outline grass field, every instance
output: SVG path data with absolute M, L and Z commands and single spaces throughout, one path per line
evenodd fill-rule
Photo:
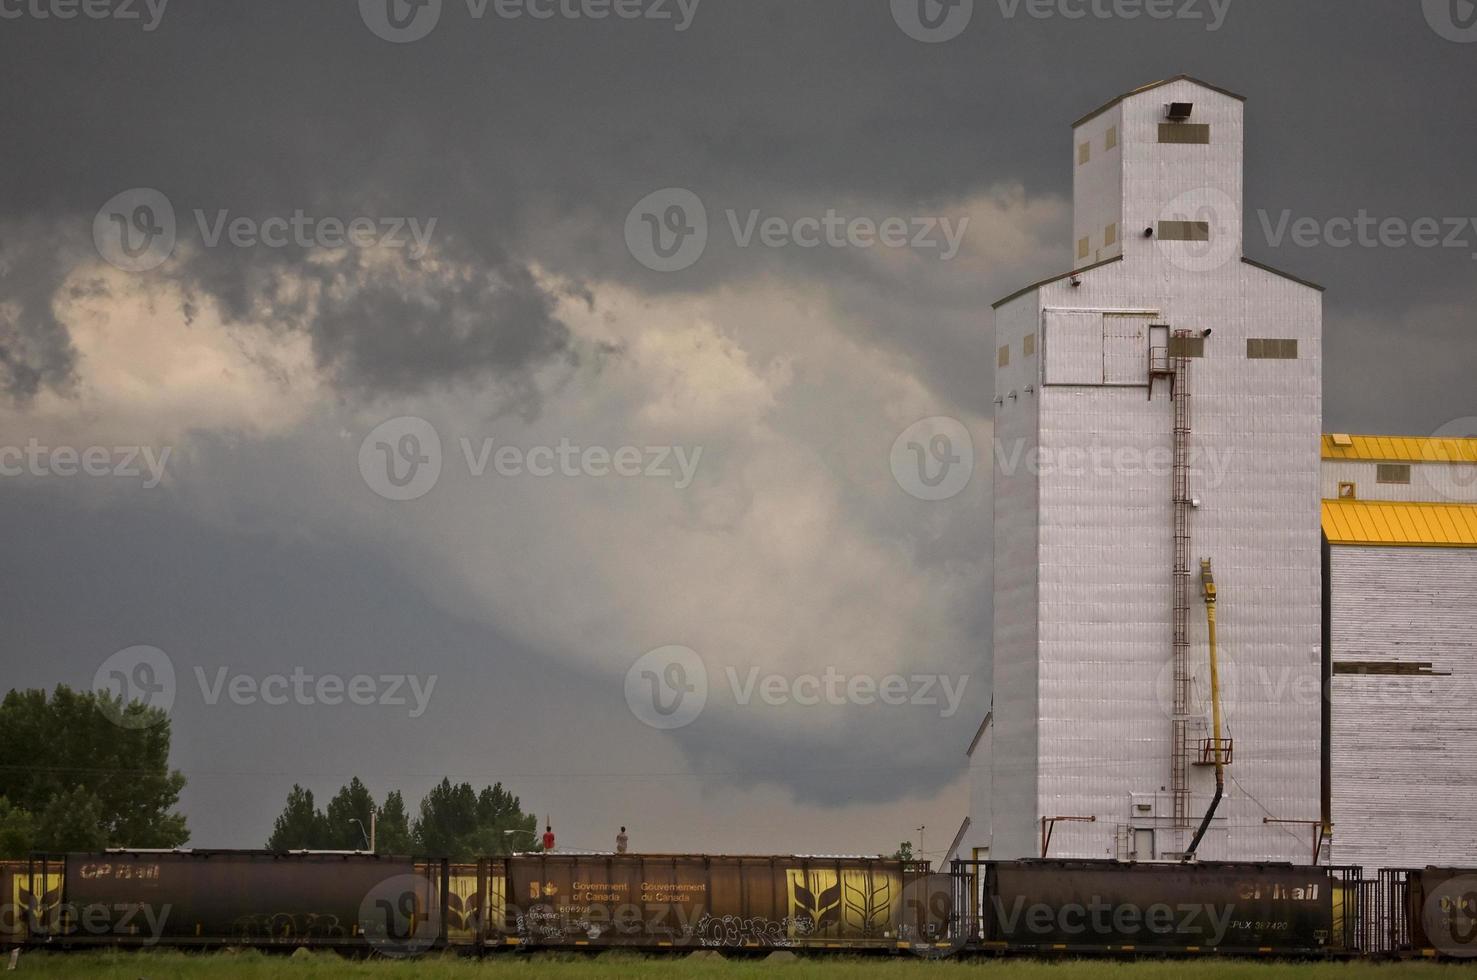
M 482 961 L 433 956 L 404 961 L 385 960 L 349 961 L 330 953 L 289 957 L 244 953 L 186 954 L 167 952 L 24 955 L 15 976 L 74 977 L 83 980 L 158 980 L 162 978 L 285 978 L 289 980 L 326 980 L 330 978 L 428 978 L 496 980 L 527 977 L 554 980 L 591 980 L 609 978 L 733 978 L 739 980 L 767 977 L 911 980 L 936 977 L 958 980 L 971 977 L 1032 980 L 1160 980 L 1246 978 L 1253 980 L 1391 980 L 1413 978 L 1440 980 L 1477 977 L 1477 965 L 1441 965 L 1421 962 L 1382 964 L 1308 964 L 1215 960 L 1140 962 L 988 960 L 927 962 L 909 958 L 869 959 L 834 958 L 790 961 L 652 958 L 610 953 L 594 957 L 532 956 L 497 956 Z

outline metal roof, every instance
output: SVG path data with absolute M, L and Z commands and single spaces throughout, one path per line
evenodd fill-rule
M 1122 261 L 1125 257 L 1121 254 L 1057 275 L 1049 277 L 1022 288 L 992 304 L 992 309 L 997 309 L 1035 290 L 1060 281 L 1069 277 L 1079 275 L 1116 262 Z
M 1477 548 L 1477 504 L 1397 502 L 1362 500 L 1324 500 L 1322 506 L 1322 530 L 1332 545 L 1375 545 L 1425 547 L 1462 547 Z
M 1241 262 L 1280 277 L 1321 292 L 1326 292 L 1326 287 L 1314 282 L 1294 275 L 1290 273 L 1259 261 L 1243 256 Z
M 1346 460 L 1384 462 L 1442 462 L 1477 463 L 1477 438 L 1442 438 L 1403 436 L 1351 435 L 1341 434 L 1324 434 L 1322 442 L 1322 458 L 1328 460 Z
M 1072 125 L 1074 129 L 1098 116 L 1129 98 L 1179 81 L 1188 81 L 1207 89 L 1229 96 L 1245 103 L 1247 97 L 1186 74 L 1179 74 L 1168 78 L 1145 85 L 1116 97 L 1076 121 Z

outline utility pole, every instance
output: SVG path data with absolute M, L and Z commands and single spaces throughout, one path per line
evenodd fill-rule
M 916 829 L 918 836 L 918 848 L 917 855 L 920 860 L 927 860 L 924 856 L 924 836 L 925 826 L 921 825 Z

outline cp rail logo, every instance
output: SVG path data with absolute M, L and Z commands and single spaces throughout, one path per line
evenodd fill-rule
M 1439 953 L 1446 956 L 1464 958 L 1477 958 L 1477 875 L 1459 875 L 1449 879 L 1431 891 L 1423 905 L 1423 923 L 1427 936 Z

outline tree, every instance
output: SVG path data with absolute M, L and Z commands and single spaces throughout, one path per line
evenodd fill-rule
M 367 837 L 371 826 L 371 816 L 374 810 L 374 801 L 367 788 L 356 776 L 333 797 L 326 809 L 326 826 L 327 846 L 334 849 L 351 850 L 368 849 Z
M 327 849 L 329 832 L 326 816 L 315 806 L 312 792 L 295 783 L 288 795 L 284 811 L 276 820 L 273 832 L 266 845 L 269 850 L 280 851 L 302 849 Z
M 109 842 L 105 825 L 102 802 L 85 788 L 78 786 L 51 799 L 37 818 L 36 848 L 40 850 L 59 852 L 99 851 L 105 848 Z
M 431 790 L 420 804 L 420 814 L 414 825 L 415 842 L 422 853 L 461 859 L 475 856 L 468 846 L 468 839 L 477 831 L 477 797 L 469 782 L 453 786 L 448 778 L 443 778 L 442 782 Z
M 418 817 L 411 822 L 401 792 L 389 792 L 377 816 L 376 853 L 392 855 L 420 855 L 466 860 L 532 846 L 536 839 L 536 816 L 523 814 L 519 798 L 498 783 L 476 792 L 470 783 L 454 784 L 446 777 L 421 800 Z M 374 807 L 370 791 L 356 776 L 331 799 L 325 813 L 316 807 L 312 791 L 294 784 L 266 847 L 273 849 L 359 849 L 366 846 L 357 819 L 367 830 Z
M 0 703 L 0 757 L 13 764 L 0 770 L 0 797 L 7 798 L 11 811 L 26 812 L 37 826 L 36 847 L 52 847 L 54 841 L 67 840 L 90 846 L 178 847 L 190 839 L 184 816 L 175 810 L 186 778 L 168 767 L 171 732 L 169 719 L 162 710 L 137 703 L 126 704 L 101 693 L 75 692 L 60 684 L 49 698 L 43 690 L 10 691 Z M 48 829 L 46 812 L 65 818 L 65 830 Z M 95 828 L 80 826 L 81 819 L 97 820 Z M 79 806 L 75 812 L 68 809 L 65 800 Z
M 35 836 L 35 820 L 29 812 L 13 805 L 4 797 L 0 797 L 0 859 L 25 857 L 36 849 Z
M 911 841 L 904 841 L 899 845 L 899 849 L 892 855 L 893 860 L 910 861 L 914 860 Z
M 477 808 L 478 830 L 473 842 L 476 854 L 504 854 L 520 849 L 540 849 L 536 816 L 522 814 L 520 799 L 504 789 L 500 782 L 491 787 L 487 787 L 479 794 Z
M 403 856 L 411 854 L 414 848 L 409 819 L 401 793 L 397 790 L 389 792 L 379 813 L 376 840 L 376 851 L 381 854 Z
M 475 793 L 470 783 L 454 785 L 446 778 L 422 801 L 414 829 L 416 844 L 422 854 L 443 855 L 459 860 L 469 860 L 479 856 L 507 853 L 536 839 L 536 816 L 522 814 L 520 799 L 504 789 L 499 783 Z

